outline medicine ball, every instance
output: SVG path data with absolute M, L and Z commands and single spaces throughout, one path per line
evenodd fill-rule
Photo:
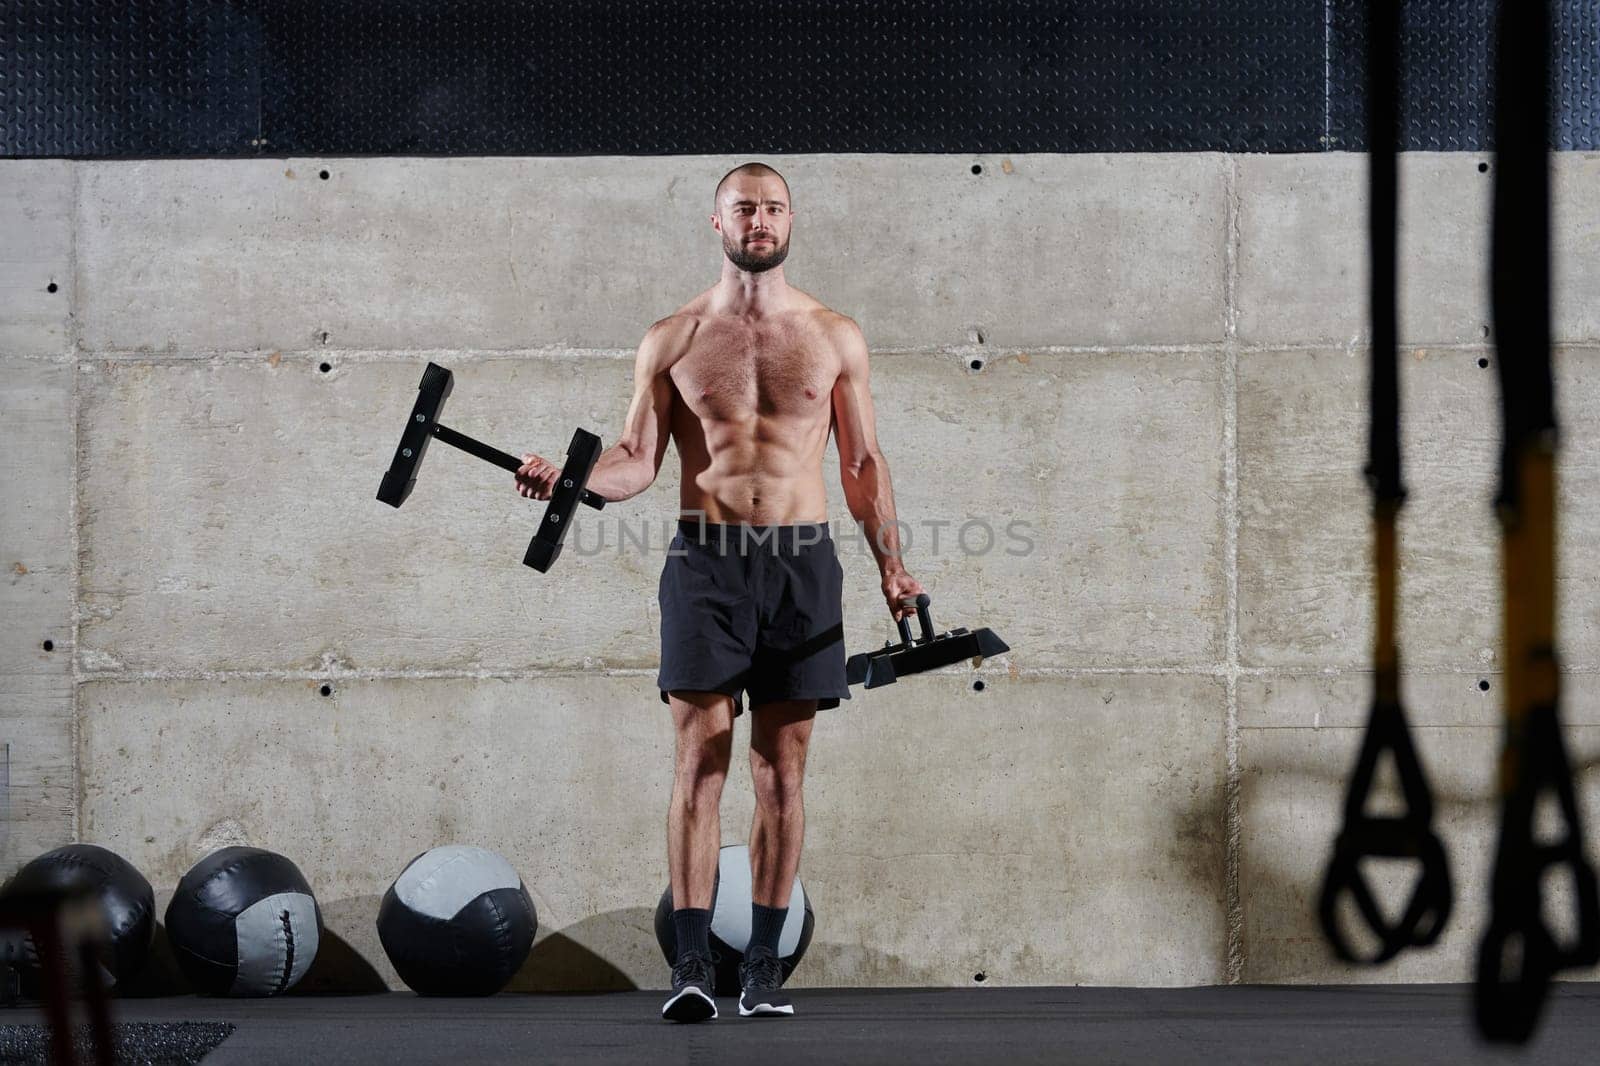
M 219 995 L 264 996 L 279 994 L 294 986 L 308 971 L 317 953 L 323 923 L 312 889 L 297 867 L 284 856 L 259 848 L 234 846 L 218 849 L 201 860 L 181 880 L 165 914 L 167 934 L 184 975 L 201 991 Z
M 406 986 L 423 995 L 491 995 L 503 989 L 528 957 L 537 927 L 535 907 L 515 869 L 498 853 L 473 846 L 449 845 L 433 848 L 411 860 L 382 899 L 377 920 L 378 936 L 387 955 Z
M 21 868 L 0 891 L 0 897 L 43 892 L 92 891 L 105 917 L 105 932 L 109 941 L 98 956 L 104 984 L 109 988 L 134 975 L 148 960 L 155 929 L 153 887 L 137 869 L 114 852 L 92 844 L 70 844 L 42 854 Z M 40 961 L 32 937 L 19 932 L 13 939 L 18 956 L 14 961 L 21 974 L 24 989 L 32 996 L 39 991 Z
M 753 914 L 748 845 L 729 845 L 721 848 L 714 881 L 711 929 L 709 940 L 715 974 L 715 992 L 719 995 L 735 995 L 740 991 L 738 969 L 750 940 Z M 785 981 L 790 976 L 809 946 L 814 928 L 813 908 L 797 875 L 792 885 L 787 915 L 780 935 L 778 952 Z M 655 915 L 655 929 L 659 945 L 669 965 L 677 960 L 676 932 L 672 919 L 673 905 L 670 883 L 659 900 Z

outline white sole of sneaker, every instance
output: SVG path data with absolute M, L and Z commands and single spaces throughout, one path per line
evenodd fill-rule
M 678 1022 L 697 1022 L 717 1019 L 717 1008 L 714 1000 L 697 989 L 687 988 L 677 994 L 663 1006 L 662 1017 L 668 1020 Z
M 775 1007 L 765 1004 L 759 1004 L 752 1008 L 747 1008 L 741 1003 L 739 1008 L 741 1016 L 746 1017 L 771 1016 L 793 1016 L 793 1005 Z

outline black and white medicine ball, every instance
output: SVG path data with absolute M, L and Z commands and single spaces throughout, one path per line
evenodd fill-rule
M 395 970 L 408 987 L 423 995 L 491 995 L 503 989 L 528 957 L 537 927 L 536 909 L 518 874 L 508 861 L 494 851 L 467 845 L 445 845 L 430 850 L 412 859 L 383 897 L 376 922 L 380 941 Z
M 295 865 L 284 856 L 259 848 L 235 846 L 218 849 L 201 860 L 182 878 L 166 912 L 166 931 L 175 955 L 186 977 L 201 991 L 222 995 L 263 996 L 279 994 L 294 986 L 308 971 L 317 953 L 322 931 L 321 914 L 309 884 Z
M 711 927 L 709 940 L 715 974 L 715 992 L 719 995 L 736 995 L 739 991 L 738 967 L 749 944 L 752 928 L 752 884 L 748 845 L 728 845 L 721 848 L 714 883 Z M 783 975 L 787 979 L 801 960 L 811 940 L 815 922 L 812 905 L 797 875 L 792 885 L 787 914 L 780 934 L 778 951 Z M 670 883 L 657 904 L 654 923 L 658 942 L 669 965 L 676 961 L 677 948 L 675 927 L 672 919 L 673 903 Z
M 0 890 L 0 898 L 26 895 L 86 892 L 93 895 L 104 917 L 107 942 L 98 955 L 104 984 L 109 987 L 132 976 L 147 963 L 155 931 L 155 902 L 151 884 L 133 865 L 105 847 L 82 843 L 63 846 L 42 854 L 23 866 Z M 37 994 L 41 969 L 37 949 L 30 934 L 15 929 L 6 953 L 21 972 L 24 987 L 30 995 Z

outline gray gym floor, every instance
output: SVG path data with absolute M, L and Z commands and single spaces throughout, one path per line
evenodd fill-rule
M 741 1019 L 733 999 L 719 1000 L 720 1019 L 697 1025 L 675 1025 L 659 1020 L 660 992 L 631 992 L 600 995 L 502 995 L 487 999 L 422 999 L 408 993 L 239 1000 L 186 997 L 116 1001 L 114 1022 L 231 1022 L 238 1028 L 203 1061 L 209 1065 L 321 1062 L 394 1066 L 404 1063 L 675 1063 L 734 1062 L 751 1064 L 904 1062 L 925 1063 L 1473 1063 L 1594 1061 L 1600 1044 L 1600 983 L 1558 985 L 1534 1040 L 1520 1052 L 1491 1048 L 1478 1042 L 1469 1022 L 1469 986 L 1245 987 L 1164 990 L 1089 988 L 794 990 L 795 1017 L 770 1020 Z M 32 1007 L 0 1011 L 0 1026 L 42 1020 Z

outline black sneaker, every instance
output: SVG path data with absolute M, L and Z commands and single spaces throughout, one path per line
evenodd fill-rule
M 699 1022 L 717 1018 L 717 1009 L 713 993 L 713 967 L 708 959 L 696 953 L 683 953 L 672 970 L 672 995 L 663 1006 L 662 1017 L 677 1022 Z
M 739 1006 L 741 1017 L 794 1015 L 792 1002 L 780 992 L 783 978 L 780 960 L 771 951 L 758 948 L 748 953 L 738 969 L 742 991 Z

